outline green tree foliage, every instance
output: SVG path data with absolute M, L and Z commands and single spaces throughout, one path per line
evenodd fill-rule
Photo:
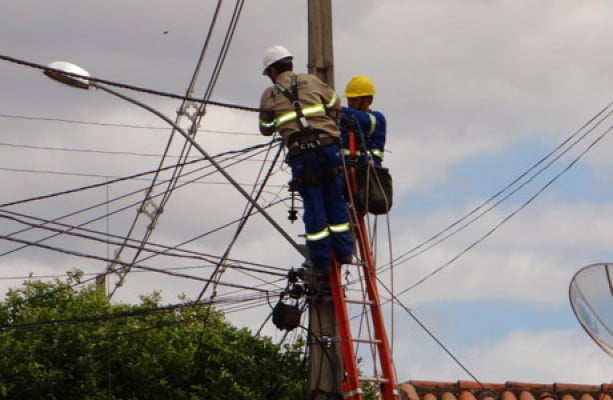
M 274 345 L 269 338 L 255 337 L 248 330 L 232 327 L 221 314 L 203 306 L 195 307 L 186 302 L 183 307 L 168 309 L 161 306 L 158 294 L 142 297 L 140 305 L 111 304 L 101 291 L 92 286 L 75 289 L 82 275 L 77 271 L 65 281 L 57 280 L 53 282 L 28 281 L 19 289 L 9 291 L 0 306 L 0 399 L 89 399 L 93 400 L 150 399 L 295 399 L 303 396 L 302 342 L 294 347 Z

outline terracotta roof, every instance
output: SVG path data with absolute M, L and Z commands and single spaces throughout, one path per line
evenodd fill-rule
M 613 400 L 613 383 L 605 383 L 601 385 L 586 385 L 557 383 L 551 384 L 539 384 L 520 382 L 507 382 L 502 384 L 480 383 L 472 381 L 440 382 L 412 380 L 398 385 L 403 399 L 414 400 Z

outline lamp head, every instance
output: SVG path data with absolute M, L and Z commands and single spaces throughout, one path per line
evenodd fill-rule
M 54 61 L 47 65 L 49 69 L 42 72 L 52 79 L 76 88 L 87 89 L 91 86 L 89 79 L 90 75 L 86 70 L 74 64 L 64 61 Z

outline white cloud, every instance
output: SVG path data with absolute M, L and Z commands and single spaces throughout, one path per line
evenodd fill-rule
M 482 300 L 502 299 L 524 303 L 559 305 L 567 302 L 567 291 L 572 275 L 580 268 L 591 263 L 608 260 L 594 259 L 595 255 L 610 254 L 607 237 L 612 223 L 607 216 L 613 215 L 612 204 L 567 204 L 545 196 L 529 208 L 518 214 L 506 224 L 497 229 L 492 235 L 447 266 L 435 276 L 404 296 L 413 303 L 425 301 Z M 478 240 L 509 213 L 509 209 L 498 211 L 483 218 L 473 226 L 407 262 L 396 267 L 396 287 L 399 291 L 410 286 L 436 269 L 445 266 L 455 257 Z M 407 225 L 394 223 L 395 241 L 395 256 L 401 255 L 418 243 L 436 232 L 434 227 L 442 227 L 450 221 L 454 213 L 448 212 L 442 214 L 436 213 Z M 462 215 L 459 209 L 455 215 Z
M 509 380 L 539 382 L 582 382 L 605 383 L 609 382 L 613 373 L 613 364 L 611 358 L 592 342 L 581 332 L 567 330 L 565 331 L 546 331 L 535 333 L 523 331 L 515 332 L 496 344 L 466 350 L 467 360 L 484 379 L 491 381 Z
M 498 342 L 481 344 L 466 348 L 450 350 L 480 382 L 496 382 L 517 381 L 539 383 L 565 383 L 592 384 L 609 383 L 613 372 L 613 364 L 611 358 L 592 342 L 584 333 L 577 330 L 548 330 L 540 332 L 516 331 L 511 333 Z M 439 348 L 427 343 L 417 346 L 409 340 L 402 344 L 402 357 L 395 357 L 400 381 L 425 379 L 447 381 L 468 380 L 472 379 L 464 370 Z

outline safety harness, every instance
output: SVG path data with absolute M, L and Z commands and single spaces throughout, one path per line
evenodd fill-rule
M 311 127 L 306 118 L 321 113 L 325 114 L 327 109 L 336 102 L 336 95 L 334 95 L 328 105 L 318 104 L 306 107 L 302 107 L 298 97 L 297 75 L 293 74 L 291 80 L 291 85 L 289 90 L 278 82 L 275 86 L 288 100 L 295 110 L 284 114 L 276 119 L 278 125 L 297 119 L 300 130 L 292 134 L 288 139 L 288 152 L 287 157 L 288 159 L 309 151 L 317 151 L 320 163 L 323 167 L 324 173 L 335 176 L 341 172 L 328 166 L 326 159 L 321 151 L 321 147 L 333 144 L 340 144 L 340 140 L 324 132 L 318 132 Z M 319 179 L 315 176 L 307 165 L 305 175 L 313 175 L 312 178 L 308 177 L 305 182 L 293 182 L 303 186 L 319 184 Z
M 304 152 L 319 149 L 317 148 L 339 142 L 326 132 L 316 132 L 307 121 L 307 117 L 314 116 L 320 114 L 326 114 L 328 108 L 336 102 L 336 96 L 335 94 L 328 105 L 317 104 L 306 107 L 302 107 L 298 97 L 297 75 L 293 74 L 291 79 L 290 90 L 279 83 L 274 84 L 278 91 L 285 96 L 293 107 L 294 111 L 288 112 L 278 117 L 274 122 L 276 127 L 293 120 L 297 120 L 300 130 L 292 134 L 288 139 L 288 152 L 287 157 L 291 158 Z
M 302 108 L 298 95 L 297 76 L 293 73 L 289 89 L 277 82 L 275 86 L 279 92 L 285 96 L 293 107 L 294 111 L 288 112 L 275 119 L 273 123 L 278 126 L 293 120 L 297 120 L 300 130 L 292 134 L 288 139 L 287 145 L 288 149 L 287 160 L 310 151 L 316 151 L 322 173 L 328 176 L 335 176 L 341 174 L 342 170 L 330 166 L 321 148 L 335 143 L 339 145 L 339 140 L 324 132 L 318 132 L 312 128 L 306 117 L 324 113 L 336 103 L 336 94 L 327 105 L 318 104 Z M 321 179 L 315 172 L 308 157 L 305 157 L 305 168 L 302 176 L 293 178 L 289 183 L 289 189 L 291 193 L 291 206 L 288 213 L 288 219 L 293 222 L 297 219 L 297 213 L 294 206 L 295 200 L 295 193 L 301 188 L 321 184 Z M 320 240 L 328 235 L 328 226 L 322 232 L 307 234 L 307 240 Z M 345 228 L 329 227 L 333 230 L 342 230 Z

